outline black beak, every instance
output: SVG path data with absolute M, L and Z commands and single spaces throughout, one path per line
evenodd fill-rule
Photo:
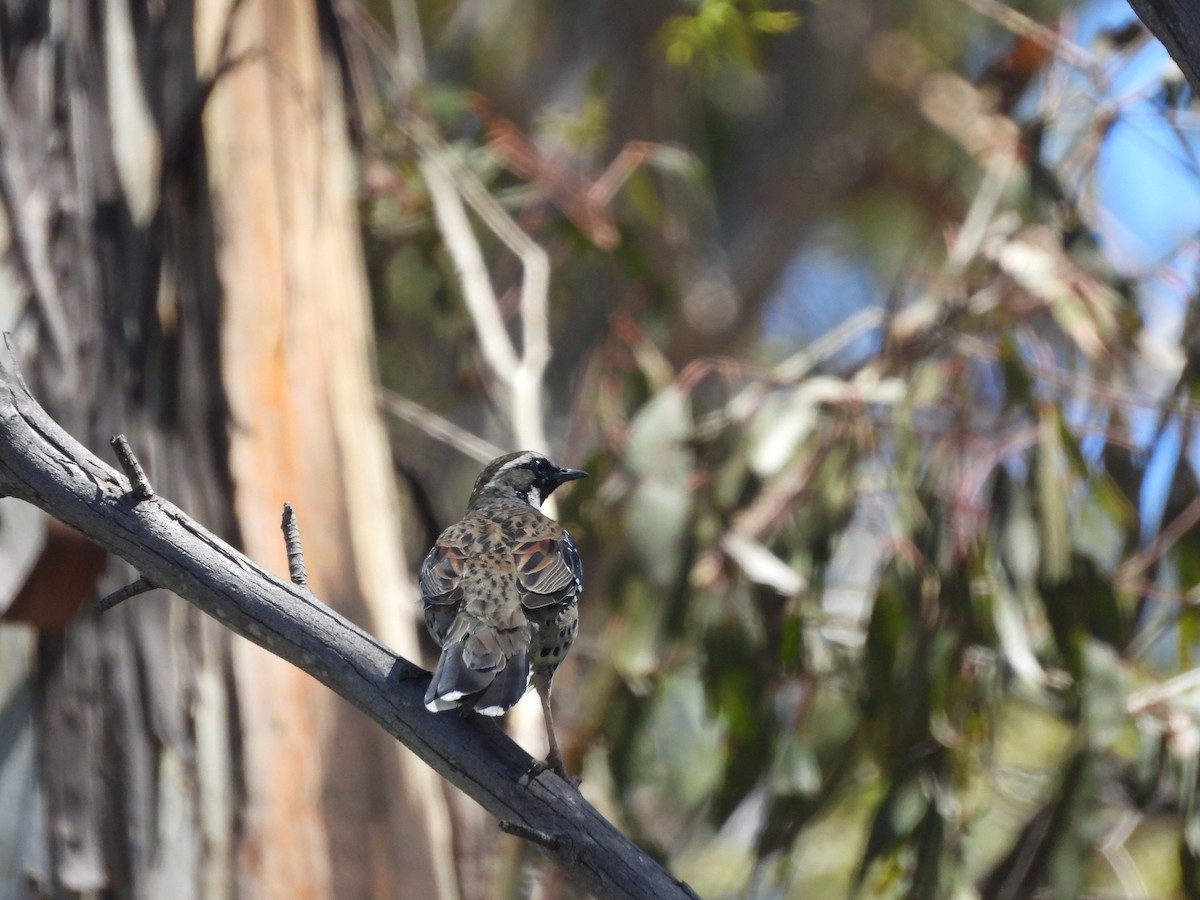
M 588 477 L 588 473 L 582 470 L 569 468 L 557 468 L 555 472 L 554 478 L 556 486 L 568 482 Z

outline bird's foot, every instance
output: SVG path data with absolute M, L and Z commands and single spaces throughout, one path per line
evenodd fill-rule
M 581 778 L 567 773 L 560 758 L 549 757 L 544 761 L 534 761 L 526 772 L 525 777 L 529 780 L 535 779 L 545 771 L 551 771 L 577 790 L 581 782 Z

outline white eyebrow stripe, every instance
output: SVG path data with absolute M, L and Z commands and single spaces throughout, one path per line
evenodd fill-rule
M 536 457 L 536 453 L 530 452 L 521 455 L 503 465 L 497 470 L 496 474 L 524 465 Z

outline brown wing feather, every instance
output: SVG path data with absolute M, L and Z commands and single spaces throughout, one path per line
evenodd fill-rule
M 582 569 L 579 555 L 566 531 L 561 531 L 560 536 L 522 542 L 516 545 L 514 553 L 522 604 L 529 609 L 538 608 L 552 604 L 573 602 L 579 591 L 582 578 Z
M 439 539 L 424 560 L 419 575 L 419 584 L 424 603 L 447 604 L 458 602 L 461 598 L 460 583 L 466 560 L 465 550 L 460 546 L 444 543 Z

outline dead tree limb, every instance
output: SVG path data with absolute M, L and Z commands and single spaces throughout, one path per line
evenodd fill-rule
M 681 898 L 695 895 L 621 834 L 570 786 L 548 771 L 529 777 L 535 762 L 488 719 L 427 713 L 422 702 L 429 674 L 395 654 L 300 587 L 276 577 L 200 526 L 161 496 L 140 498 L 126 477 L 101 461 L 51 420 L 25 386 L 7 339 L 0 343 L 0 494 L 25 500 L 80 531 L 132 565 L 144 580 L 179 595 L 238 634 L 301 668 L 362 710 L 434 769 L 517 833 L 557 837 L 534 843 L 580 887 L 602 898 Z
M 1170 55 L 1179 67 L 1192 89 L 1193 97 L 1200 96 L 1200 10 L 1192 0 L 1130 0 L 1130 5 L 1145 25 L 1164 45 Z

